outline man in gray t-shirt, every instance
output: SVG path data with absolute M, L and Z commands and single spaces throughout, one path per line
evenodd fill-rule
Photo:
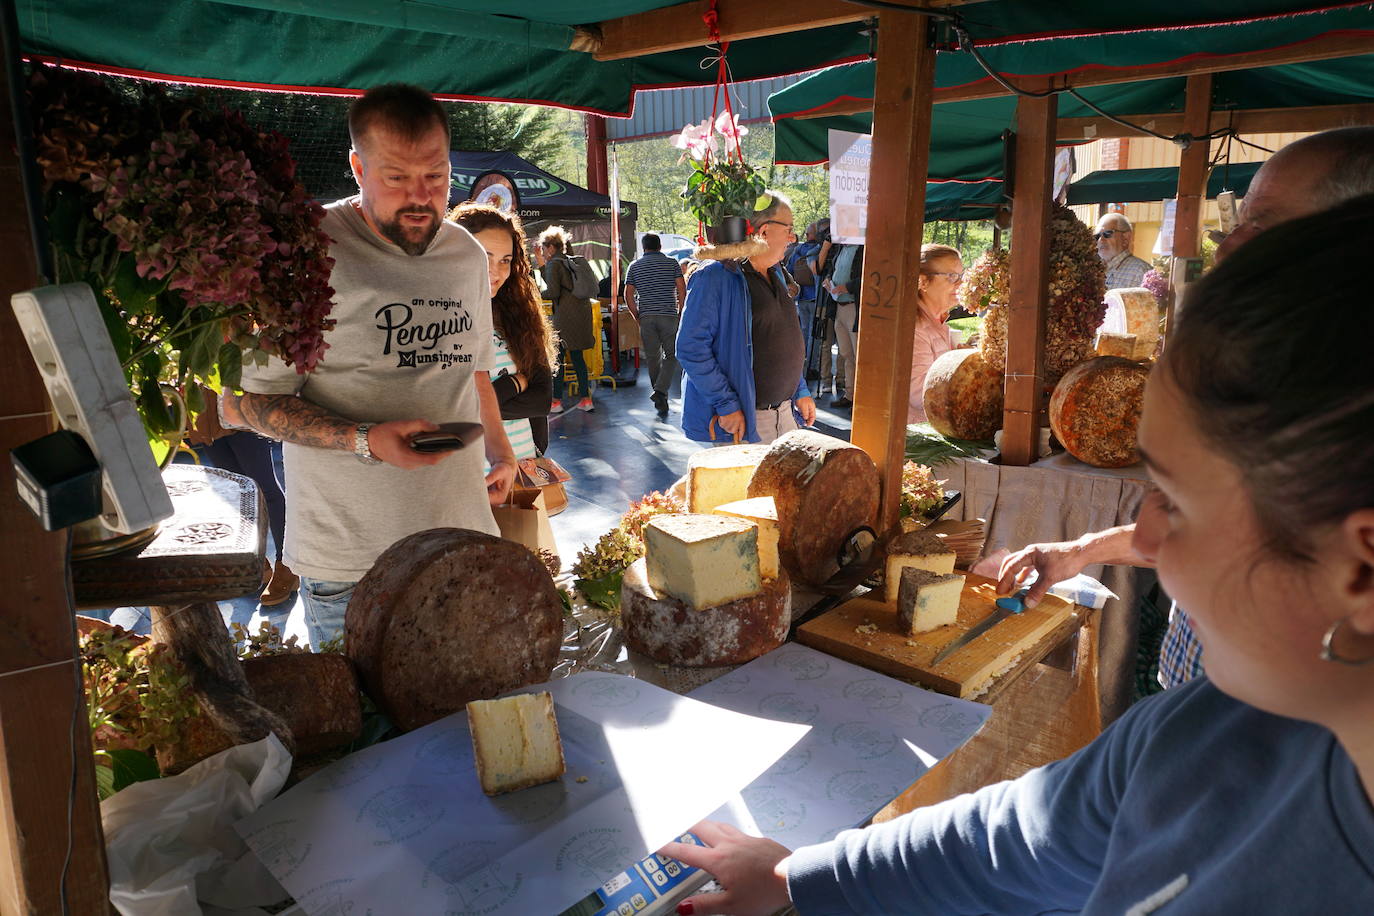
M 445 112 L 423 89 L 391 84 L 369 91 L 350 109 L 351 163 L 360 194 L 328 206 L 322 227 L 331 238 L 336 327 L 324 337 L 329 348 L 315 371 L 302 375 L 280 361 L 244 368 L 239 406 L 250 427 L 283 442 L 288 499 L 284 562 L 299 574 L 312 647 L 339 636 L 353 587 L 388 546 L 409 534 L 435 527 L 459 527 L 498 534 L 490 506 L 505 499 L 516 467 L 488 376 L 493 363 L 491 310 L 485 253 L 468 232 L 442 218 L 449 187 L 449 134 Z M 475 449 L 426 454 L 409 447 L 412 435 L 453 421 L 481 421 L 490 473 L 483 474 L 483 454 Z

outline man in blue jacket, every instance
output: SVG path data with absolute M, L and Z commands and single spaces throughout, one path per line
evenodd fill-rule
M 815 418 L 815 403 L 803 378 L 805 349 L 794 301 L 779 265 L 794 234 L 791 202 L 779 192 L 768 191 L 766 208 L 755 212 L 751 220 L 755 236 L 768 246 L 763 253 L 738 260 L 712 261 L 696 271 L 690 280 L 677 341 L 677 357 L 685 374 L 682 425 L 687 437 L 696 441 L 729 444 L 739 441 L 768 443 L 802 423 L 811 427 Z

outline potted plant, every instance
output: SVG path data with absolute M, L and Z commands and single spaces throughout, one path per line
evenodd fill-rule
M 237 113 L 208 106 L 199 98 L 174 99 L 154 85 L 118 92 L 95 77 L 60 68 L 36 66 L 27 83 L 56 283 L 85 281 L 92 289 L 157 458 L 175 448 L 177 436 L 205 406 L 203 391 L 237 386 L 244 358 L 262 363 L 273 354 L 304 372 L 313 368 L 325 352 L 324 332 L 333 327 L 328 239 L 319 227 L 323 212 L 296 179 L 284 137 L 256 131 Z
M 697 258 L 718 259 L 752 256 L 763 243 L 753 239 L 749 220 L 765 190 L 764 178 L 744 159 L 739 140 L 749 130 L 738 124 L 738 116 L 725 112 L 713 123 L 708 119 L 696 124 L 689 124 L 669 141 L 674 147 L 684 151 L 679 161 L 690 161 L 693 168 L 682 194 L 686 209 L 705 227 L 710 244 L 698 249 Z

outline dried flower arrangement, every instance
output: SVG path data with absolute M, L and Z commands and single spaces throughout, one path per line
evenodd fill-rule
M 1067 206 L 1055 205 L 1051 217 L 1048 273 L 1048 305 L 1045 330 L 1045 384 L 1051 387 L 1071 368 L 1094 356 L 1094 335 L 1105 315 L 1105 267 L 1097 253 L 1091 231 Z M 1010 299 L 1010 260 L 1006 253 L 994 250 L 977 259 L 959 291 L 960 303 L 974 312 L 986 309 L 979 349 L 986 363 L 999 370 L 1006 368 L 1007 307 L 1002 304 Z
M 905 517 L 922 514 L 935 507 L 944 499 L 945 493 L 943 486 L 944 481 L 934 479 L 931 467 L 908 460 L 903 463 L 901 487 L 900 516 Z
M 625 569 L 644 554 L 643 528 L 645 523 L 654 515 L 683 513 L 687 510 L 681 499 L 655 490 L 633 503 L 615 527 L 605 534 L 594 545 L 581 549 L 572 568 L 577 588 L 589 602 L 610 611 L 618 611 L 619 607 L 621 581 Z
M 319 228 L 323 212 L 296 179 L 284 137 L 253 130 L 239 113 L 211 109 L 195 99 L 173 99 L 153 84 L 121 95 L 95 77 L 65 69 L 35 66 L 28 85 L 57 282 L 84 281 L 91 285 L 151 440 L 180 427 L 161 394 L 163 384 L 180 389 L 192 416 L 205 408 L 200 387 L 237 386 L 243 358 L 263 363 L 273 354 L 304 373 L 314 368 L 327 348 L 322 335 L 333 326 L 328 238 Z

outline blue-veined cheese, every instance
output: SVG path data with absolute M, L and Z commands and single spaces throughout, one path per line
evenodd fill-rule
M 901 571 L 898 599 L 898 624 L 902 632 L 913 634 L 956 623 L 965 577 L 961 575 L 937 573 L 922 569 L 907 567 Z
M 655 590 L 675 597 L 698 611 L 757 594 L 762 590 L 758 546 L 758 525 L 744 519 L 724 515 L 683 514 L 655 516 L 644 527 L 648 582 Z
M 766 496 L 739 500 L 715 507 L 714 513 L 741 518 L 755 523 L 758 530 L 758 551 L 761 576 L 766 580 L 776 579 L 780 573 L 779 550 L 779 528 L 774 498 Z

